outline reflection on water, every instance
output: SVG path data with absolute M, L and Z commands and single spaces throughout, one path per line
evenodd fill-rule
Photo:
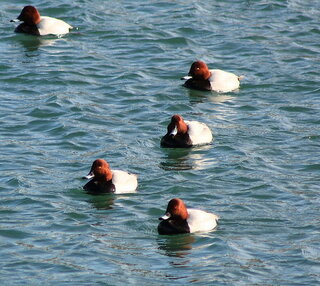
M 201 91 L 189 89 L 187 89 L 187 93 L 189 97 L 190 103 L 192 104 L 203 103 L 207 101 L 208 100 L 207 97 L 209 95 L 211 95 L 211 92 L 205 91 Z
M 209 101 L 215 103 L 222 103 L 226 102 L 231 101 L 235 98 L 231 95 L 226 93 L 222 94 L 223 93 L 219 93 L 207 91 L 201 91 L 188 89 L 187 92 L 189 97 L 190 103 L 194 104 L 207 102 Z
M 172 257 L 176 257 L 183 258 L 187 255 L 190 254 L 190 250 L 192 249 L 192 245 L 195 241 L 195 237 L 191 234 L 181 234 L 177 235 L 169 235 L 161 236 L 161 238 L 157 238 L 157 242 L 160 250 L 163 250 L 165 255 Z M 188 262 L 184 262 L 183 264 L 187 263 Z
M 89 201 L 94 207 L 95 208 L 99 210 L 106 210 L 113 209 L 114 201 L 115 201 L 115 197 L 113 194 L 97 195 L 91 195 L 91 194 L 87 196 L 91 196 L 89 200 Z
M 159 165 L 161 169 L 168 170 L 185 170 L 198 169 L 202 169 L 212 164 L 212 158 L 204 157 L 204 155 L 208 150 L 212 148 L 211 143 L 210 145 L 200 146 L 189 148 L 162 148 L 165 154 L 162 160 Z
M 53 38 L 48 37 L 44 37 L 28 35 L 17 35 L 17 42 L 22 45 L 25 49 L 26 52 L 32 52 L 36 51 L 42 46 L 51 46 L 55 44 L 58 41 L 63 39 L 55 37 Z
M 165 170 L 188 170 L 193 169 L 193 167 L 189 159 L 189 155 L 192 149 L 190 148 L 163 148 L 165 154 L 164 159 L 164 161 L 160 162 L 160 168 L 161 168 Z
M 225 94 L 211 94 L 208 98 L 208 100 L 214 103 L 226 103 L 224 102 L 232 101 L 234 98 L 234 96 L 232 96 Z

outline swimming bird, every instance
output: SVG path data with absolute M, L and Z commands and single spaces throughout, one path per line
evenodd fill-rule
M 118 194 L 123 193 L 131 193 L 136 191 L 138 185 L 137 176 L 133 174 L 124 171 L 118 170 L 110 170 L 109 164 L 105 160 L 101 159 L 96 159 L 93 163 L 89 173 L 87 176 L 83 177 L 85 179 L 91 179 L 88 183 L 84 185 L 83 189 L 89 193 L 93 194 L 114 193 Z
M 54 18 L 46 16 L 41 16 L 37 9 L 33 6 L 25 6 L 22 10 L 19 16 L 15 20 L 11 20 L 11 22 L 17 22 L 22 21 L 22 23 L 15 28 L 15 33 L 24 33 L 33 35 L 42 36 L 51 34 L 56 35 L 60 35 L 67 34 L 73 27 L 67 23 L 59 19 Z
M 209 69 L 205 62 L 201 61 L 197 61 L 192 63 L 191 67 L 187 76 L 180 78 L 187 81 L 182 86 L 192 89 L 208 91 L 225 92 L 230 92 L 239 88 L 240 84 L 240 80 L 243 79 L 243 76 L 238 76 L 232 73 L 224 71 L 219 69 L 215 69 L 209 70 Z
M 215 229 L 220 216 L 214 215 L 216 214 L 206 212 L 198 209 L 187 209 L 186 205 L 180 198 L 174 198 L 169 201 L 165 215 L 164 215 L 158 219 L 162 221 L 158 224 L 158 234 L 173 234 L 188 233 L 199 232 L 201 231 L 206 232 Z
M 172 116 L 171 121 L 168 126 L 166 135 L 163 136 L 161 140 L 161 147 L 182 148 L 191 147 L 196 145 L 209 144 L 212 140 L 212 134 L 209 128 L 206 124 L 196 121 L 184 121 L 181 115 L 176 114 Z

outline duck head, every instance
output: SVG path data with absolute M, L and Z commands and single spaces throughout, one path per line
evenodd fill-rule
M 178 134 L 181 135 L 186 134 L 188 131 L 188 127 L 181 116 L 177 114 L 172 116 L 171 121 L 168 126 L 167 129 L 167 133 L 168 135 L 172 135 L 174 136 Z
M 187 219 L 188 218 L 188 214 L 187 209 L 184 203 L 181 199 L 177 198 L 174 198 L 169 201 L 166 212 L 163 216 L 158 219 L 161 220 L 175 220 L 182 221 Z
M 18 16 L 16 20 L 11 20 L 11 22 L 21 21 L 29 25 L 36 25 L 40 23 L 41 19 L 40 20 L 40 15 L 37 9 L 33 6 L 25 6 L 22 10 L 19 16 Z
M 201 61 L 195 61 L 197 62 L 193 62 L 190 68 L 188 75 L 194 79 L 199 80 L 207 80 L 210 78 L 211 74 L 211 73 L 208 68 L 208 67 L 205 62 Z
M 112 173 L 110 169 L 109 165 L 105 160 L 101 159 L 96 159 L 93 163 L 89 173 L 87 176 L 83 177 L 85 179 L 91 179 L 93 178 L 98 181 L 108 181 L 112 180 Z

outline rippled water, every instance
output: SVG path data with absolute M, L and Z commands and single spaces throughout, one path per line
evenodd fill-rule
M 3 285 L 232 285 L 318 285 L 320 280 L 319 210 L 320 88 L 319 1 L 288 0 L 254 1 L 100 1 L 94 0 L 60 1 L 57 7 L 50 1 L 1 2 L 0 121 L 0 190 L 1 194 L 0 209 L 0 280 Z M 172 197 L 182 197 L 187 205 L 217 213 L 222 217 L 218 229 L 209 233 L 171 236 L 158 236 L 156 229 L 159 217 Z M 131 171 L 139 175 L 139 189 L 136 194 L 113 196 L 91 196 L 83 193 L 81 177 L 87 173 L 93 160 L 100 157 L 105 158 L 113 168 Z M 186 90 L 179 79 L 188 72 L 190 64 L 197 58 L 206 61 L 211 68 L 219 68 L 246 76 L 238 92 L 222 94 Z M 160 149 L 159 143 L 171 115 L 180 112 L 185 118 L 206 122 L 214 132 L 213 145 L 184 150 Z M 42 38 L 13 34 L 14 26 L 9 20 L 16 17 L 23 6 L 32 3 L 45 15 L 61 18 L 77 28 L 64 38 L 48 37 Z

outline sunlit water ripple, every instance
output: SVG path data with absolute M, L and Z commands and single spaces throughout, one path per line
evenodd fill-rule
M 320 2 L 296 0 L 248 1 L 61 1 L 57 6 L 48 0 L 0 3 L 1 18 L 0 107 L 1 120 L 0 131 L 1 165 L 0 282 L 4 285 L 184 285 L 318 285 L 320 281 L 319 205 L 320 175 L 319 152 L 319 106 Z M 208 233 L 172 236 L 158 236 L 156 229 L 159 217 L 172 197 L 181 197 L 188 205 L 220 214 L 221 219 L 218 230 Z M 127 170 L 139 175 L 139 188 L 136 194 L 113 196 L 91 196 L 83 193 L 81 177 L 87 173 L 93 160 L 100 157 L 106 159 L 113 168 Z M 211 66 L 246 76 L 238 92 L 220 94 L 185 90 L 179 78 L 187 73 L 191 62 L 200 58 Z M 171 115 L 180 112 L 185 118 L 206 122 L 214 132 L 212 145 L 183 150 L 160 149 L 159 143 Z M 16 17 L 23 6 L 30 4 L 37 6 L 42 14 L 61 18 L 77 28 L 64 38 L 47 37 L 41 38 L 13 34 L 14 26 L 9 20 Z

